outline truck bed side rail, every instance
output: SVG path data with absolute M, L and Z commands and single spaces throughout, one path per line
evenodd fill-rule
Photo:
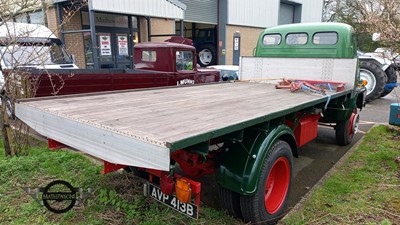
M 321 58 L 276 58 L 254 57 L 241 57 L 240 68 L 240 80 L 246 80 L 258 82 L 271 82 L 276 83 L 277 79 L 287 78 L 305 80 L 315 80 L 341 82 L 346 83 L 346 89 L 352 89 L 356 84 L 356 76 L 352 76 L 357 73 L 357 59 L 343 59 Z

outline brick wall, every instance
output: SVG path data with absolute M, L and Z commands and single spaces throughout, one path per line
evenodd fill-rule
M 49 7 L 46 12 L 47 14 L 47 18 L 48 28 L 58 37 L 62 36 L 61 35 L 59 31 L 60 31 L 59 24 L 58 26 L 57 19 L 57 12 L 56 7 L 52 6 L 54 7 Z
M 175 34 L 175 21 L 170 19 L 156 18 L 151 18 L 151 32 L 153 35 L 162 34 Z M 148 42 L 148 37 L 147 22 L 148 22 L 145 18 L 141 17 L 140 18 L 140 41 L 143 42 Z M 164 36 L 162 37 L 152 37 L 152 41 L 154 42 L 161 41 L 161 42 L 165 40 L 170 38 L 170 36 Z
M 84 54 L 83 37 L 82 33 L 78 32 L 80 33 L 75 33 L 65 34 L 65 44 L 68 52 L 71 54 L 75 55 L 76 61 L 76 65 L 80 68 L 85 68 L 86 66 Z M 76 12 L 72 17 L 67 17 L 63 18 L 64 23 L 65 21 L 64 29 L 65 31 L 74 30 L 80 30 L 82 29 L 80 12 Z

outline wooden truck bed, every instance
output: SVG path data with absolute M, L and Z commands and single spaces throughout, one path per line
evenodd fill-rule
M 194 86 L 123 91 L 103 93 L 27 99 L 19 101 L 16 105 L 16 116 L 42 135 L 107 161 L 114 163 L 164 170 L 169 170 L 169 155 L 170 151 L 190 146 L 210 139 L 225 134 L 305 108 L 328 101 L 328 96 L 309 92 L 300 91 L 292 93 L 287 89 L 275 89 L 274 84 L 243 82 L 236 82 Z M 349 91 L 328 93 L 332 99 L 341 96 Z

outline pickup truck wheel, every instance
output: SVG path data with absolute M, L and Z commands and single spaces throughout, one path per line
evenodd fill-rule
M 251 196 L 240 195 L 240 202 L 241 210 L 244 220 L 247 222 L 260 222 L 263 224 L 275 224 L 283 215 L 287 203 L 290 190 L 292 177 L 293 156 L 289 144 L 283 141 L 277 141 L 270 150 L 262 166 L 260 180 L 255 195 Z
M 201 65 L 199 66 L 205 67 L 216 64 L 216 49 L 213 45 L 209 44 L 205 44 L 199 47 L 198 56 L 198 63 Z
M 371 62 L 365 61 L 361 61 L 360 64 L 360 78 L 361 80 L 365 80 L 368 82 L 366 86 L 367 91 L 366 96 L 366 102 L 370 102 L 380 97 L 384 90 L 386 83 L 387 79 L 386 75 L 382 69 L 380 68 L 375 64 Z
M 354 111 L 349 119 L 345 121 L 340 121 L 336 123 L 335 131 L 337 144 L 343 146 L 347 145 L 351 143 L 354 136 L 357 132 L 359 127 L 359 115 L 355 109 Z
M 394 67 L 390 66 L 390 67 L 386 69 L 385 73 L 387 77 L 387 83 L 397 83 L 397 75 L 396 71 Z M 389 94 L 395 88 L 393 87 L 392 87 L 388 89 L 386 88 L 384 88 L 384 90 L 380 97 L 383 97 Z
M 240 219 L 244 219 L 242 217 L 240 205 L 240 195 L 237 193 L 225 188 L 219 186 L 219 196 L 221 204 L 221 207 L 227 211 L 229 215 Z

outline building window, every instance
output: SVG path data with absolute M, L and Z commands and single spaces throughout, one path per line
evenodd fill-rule
M 338 39 L 338 34 L 335 32 L 318 32 L 320 33 L 315 33 L 313 37 L 313 43 L 317 45 L 333 45 L 337 43 Z
M 83 34 L 84 48 L 85 60 L 86 64 L 86 68 L 91 69 L 95 68 L 94 67 L 93 56 L 91 40 L 91 33 L 89 32 L 84 32 Z
M 44 15 L 42 11 L 37 11 L 33 12 L 29 12 L 20 14 L 15 16 L 13 20 L 14 20 L 14 22 L 26 23 L 39 24 L 44 24 Z
M 268 35 L 264 35 L 263 40 L 263 45 L 279 45 L 281 42 L 281 35 L 279 34 L 266 34 Z
M 307 42 L 308 37 L 307 33 L 291 33 L 286 36 L 286 44 L 289 45 L 305 45 Z

